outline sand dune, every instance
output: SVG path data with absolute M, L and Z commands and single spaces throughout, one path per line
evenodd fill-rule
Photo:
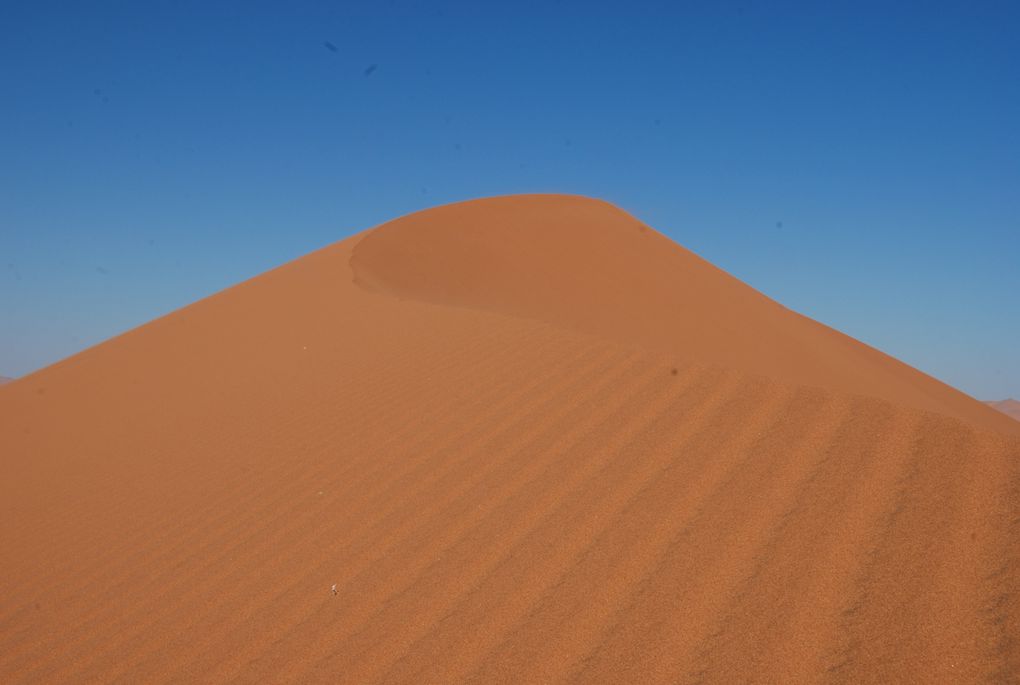
M 642 683 L 821 682 L 1016 682 L 1020 675 L 1020 424 L 915 370 L 776 304 L 607 204 L 575 197 L 523 195 L 437 208 L 383 225 L 232 288 L 23 379 L 0 395 L 2 594 L 0 601 L 0 679 L 4 682 Z
M 985 403 L 991 407 L 1015 419 L 1020 420 L 1020 401 L 1011 398 L 1006 400 L 996 401 L 989 401 Z
M 0 376 L 0 385 L 2 385 L 10 382 L 14 379 L 8 377 Z

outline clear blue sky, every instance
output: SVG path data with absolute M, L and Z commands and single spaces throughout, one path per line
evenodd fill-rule
M 371 225 L 427 206 L 486 195 L 539 191 L 579 193 L 608 199 L 774 298 L 983 398 L 1020 396 L 1020 8 L 1017 2 L 507 2 L 394 2 L 191 2 L 3 3 L 0 21 L 0 375 L 21 375 Z

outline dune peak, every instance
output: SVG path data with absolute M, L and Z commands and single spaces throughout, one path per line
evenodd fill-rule
M 1016 420 L 1020 421 L 1020 401 L 1012 398 L 1008 398 L 1000 401 L 988 401 L 985 403 L 998 411 Z
M 581 196 L 548 194 L 499 196 L 445 205 L 407 215 L 364 233 L 349 260 L 356 283 L 368 291 L 449 306 L 464 307 L 548 322 L 682 359 L 715 363 L 788 382 L 877 397 L 958 417 L 1001 430 L 1014 429 L 981 403 L 877 350 L 784 307 L 606 201 Z

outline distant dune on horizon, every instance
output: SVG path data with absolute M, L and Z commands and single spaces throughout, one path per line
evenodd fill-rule
M 10 377 L 0 376 L 0 385 L 2 385 L 10 382 L 14 380 L 14 379 Z
M 4 597 L 0 598 L 0 679 L 4 682 L 628 683 L 837 682 L 1013 682 L 1020 673 L 1020 423 L 904 363 L 778 304 L 608 203 L 571 195 L 526 195 L 482 199 L 424 210 L 369 229 L 27 376 L 0 394 L 0 444 Z
M 986 401 L 986 404 L 1003 413 L 1019 421 L 1020 421 L 1020 401 L 1010 398 L 999 401 Z

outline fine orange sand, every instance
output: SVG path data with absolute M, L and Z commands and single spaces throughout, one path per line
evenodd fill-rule
M 999 411 L 1017 420 L 1020 420 L 1020 401 L 1011 398 L 1006 400 L 996 401 L 989 401 L 985 403 Z
M 9 683 L 558 683 L 1020 683 L 1020 423 L 875 350 L 778 305 L 605 202 L 553 195 L 488 199 L 432 209 L 391 222 L 295 261 L 8 385 L 0 394 L 0 544 L 0 682 Z

